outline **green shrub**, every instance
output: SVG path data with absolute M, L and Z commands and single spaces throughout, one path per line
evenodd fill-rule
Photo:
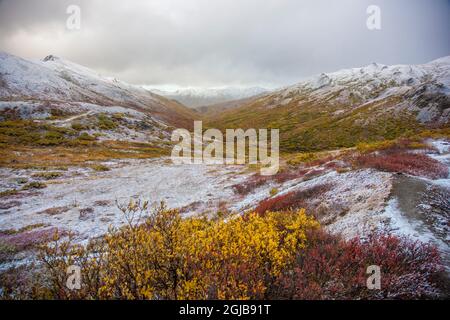
M 75 122 L 71 124 L 71 128 L 77 131 L 87 130 L 88 129 L 87 126 L 78 122 Z
M 92 136 L 85 132 L 84 132 L 77 138 L 80 140 L 88 141 L 92 141 L 96 140 L 96 137 Z
M 308 152 L 304 152 L 302 153 L 298 153 L 292 158 L 288 160 L 288 164 L 292 165 L 296 165 L 309 162 L 317 159 L 317 155 L 314 153 Z
M 59 172 L 41 172 L 39 173 L 33 174 L 33 177 L 36 178 L 42 178 L 48 180 L 54 179 L 59 177 L 63 174 Z
M 106 171 L 110 171 L 110 168 L 104 165 L 100 164 L 95 164 L 97 165 L 92 165 L 91 168 L 95 171 L 102 172 Z
M 47 187 L 46 184 L 45 184 L 41 182 L 32 182 L 27 184 L 21 189 L 23 190 L 38 189 L 42 189 Z
M 104 114 L 100 114 L 98 117 L 98 128 L 104 130 L 113 130 L 117 128 L 117 124 L 110 118 L 106 115 Z

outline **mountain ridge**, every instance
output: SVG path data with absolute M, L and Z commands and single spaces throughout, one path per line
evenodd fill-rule
M 7 101 L 32 101 L 51 102 L 63 109 L 67 103 L 87 103 L 105 107 L 114 106 L 129 108 L 148 114 L 168 125 L 191 128 L 195 113 L 191 110 L 176 102 L 153 93 L 139 86 L 131 85 L 116 79 L 107 78 L 88 68 L 60 58 L 50 55 L 39 61 L 28 60 L 0 51 L 0 100 Z
M 313 151 L 354 146 L 358 143 L 376 140 L 393 139 L 401 135 L 408 134 L 434 127 L 448 127 L 450 116 L 450 57 L 447 56 L 422 65 L 398 65 L 388 66 L 375 63 L 359 68 L 344 69 L 333 73 L 324 73 L 310 77 L 298 83 L 258 97 L 236 108 L 208 116 L 208 127 L 231 128 L 235 127 L 250 128 L 280 128 L 282 149 L 294 151 Z
M 253 96 L 257 96 L 269 92 L 269 90 L 261 87 L 254 86 L 252 87 L 228 87 L 206 88 L 188 88 L 169 91 L 149 88 L 150 90 L 168 98 L 175 100 L 191 108 L 197 109 L 203 107 L 205 107 L 248 98 Z

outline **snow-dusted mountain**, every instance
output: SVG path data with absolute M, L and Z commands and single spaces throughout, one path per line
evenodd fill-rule
M 397 65 L 389 66 L 375 63 L 359 68 L 346 69 L 328 74 L 323 73 L 305 80 L 297 84 L 278 91 L 271 96 L 283 106 L 298 98 L 305 98 L 309 100 L 326 101 L 336 104 L 353 107 L 361 106 L 367 103 L 381 102 L 394 97 L 402 98 L 395 107 L 405 107 L 412 111 L 418 112 L 417 119 L 423 122 L 435 121 L 440 122 L 448 122 L 450 115 L 450 55 L 422 65 Z M 347 111 L 343 108 L 342 112 Z
M 128 84 L 118 80 L 105 77 L 92 70 L 63 59 L 50 55 L 40 61 L 33 61 L 20 58 L 0 51 L 0 106 L 6 107 L 13 102 L 23 108 L 30 106 L 41 109 L 49 108 L 70 109 L 72 112 L 78 108 L 85 110 L 89 105 L 93 107 L 119 107 L 131 109 L 145 114 L 167 125 L 180 126 L 189 126 L 191 122 L 191 111 L 178 103 L 157 95 L 141 87 Z
M 149 88 L 154 92 L 158 94 L 177 101 L 189 107 L 195 108 L 198 107 L 222 103 L 228 101 L 239 100 L 269 92 L 267 89 L 260 87 L 222 87 L 218 88 L 190 88 L 167 91 Z
M 450 55 L 422 65 L 396 65 L 390 66 L 373 63 L 364 67 L 347 69 L 331 73 L 324 73 L 308 78 L 297 84 L 257 97 L 234 109 L 212 116 L 209 125 L 220 128 L 241 127 L 262 128 L 267 127 L 280 128 L 281 146 L 288 150 L 319 150 L 325 148 L 336 148 L 353 146 L 359 142 L 395 138 L 401 135 L 429 128 L 448 127 L 450 119 Z

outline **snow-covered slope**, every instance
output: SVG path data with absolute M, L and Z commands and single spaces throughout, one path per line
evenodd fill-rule
M 228 101 L 239 100 L 269 92 L 267 89 L 259 87 L 223 87 L 221 88 L 189 88 L 170 91 L 156 90 L 151 90 L 157 93 L 168 98 L 176 100 L 185 105 L 193 108 L 221 103 Z
M 417 112 L 417 119 L 422 122 L 434 121 L 442 123 L 448 122 L 450 115 L 450 55 L 422 65 L 397 65 L 389 66 L 375 63 L 359 68 L 346 69 L 328 74 L 323 73 L 305 80 L 296 85 L 285 88 L 271 95 L 275 103 L 279 102 L 283 104 L 289 103 L 287 99 L 295 100 L 299 98 L 309 100 L 322 101 L 337 105 L 341 104 L 345 107 L 357 107 L 365 104 L 396 97 L 400 98 L 398 106 L 405 107 L 411 111 Z M 340 112 L 346 112 L 343 108 Z
M 384 84 L 393 87 L 400 87 L 404 86 L 409 87 L 427 82 L 433 82 L 432 80 L 442 83 L 446 85 L 450 85 L 450 55 L 423 65 L 397 65 L 389 66 L 375 63 L 359 68 L 346 69 L 327 74 L 323 73 L 305 80 L 296 85 L 289 87 L 290 89 L 301 88 L 317 89 L 334 86 L 352 86 L 352 88 L 361 88 L 362 85 L 370 83 L 374 86 Z
M 61 109 L 66 105 L 76 103 L 86 103 L 105 107 L 116 106 L 134 109 L 148 114 L 168 125 L 188 126 L 191 121 L 191 111 L 179 104 L 157 95 L 143 88 L 105 77 L 89 69 L 66 60 L 51 55 L 40 61 L 30 61 L 0 51 L 0 101 L 25 101 L 34 102 L 38 101 L 44 104 L 52 103 L 54 107 L 56 103 Z

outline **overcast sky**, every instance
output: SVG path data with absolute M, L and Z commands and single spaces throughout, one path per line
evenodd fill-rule
M 0 0 L 0 50 L 28 58 L 39 59 L 49 54 L 56 55 L 135 84 L 197 86 L 251 85 L 278 86 L 294 83 L 307 76 L 322 72 L 329 72 L 348 67 L 362 66 L 374 62 L 389 64 L 407 64 L 422 63 L 450 54 L 450 0 L 271 0 L 39 0 Z M 67 8 L 71 3 L 81 7 L 81 30 L 70 30 L 66 28 Z M 367 7 L 373 3 L 381 8 L 381 30 L 370 30 L 366 27 Z

